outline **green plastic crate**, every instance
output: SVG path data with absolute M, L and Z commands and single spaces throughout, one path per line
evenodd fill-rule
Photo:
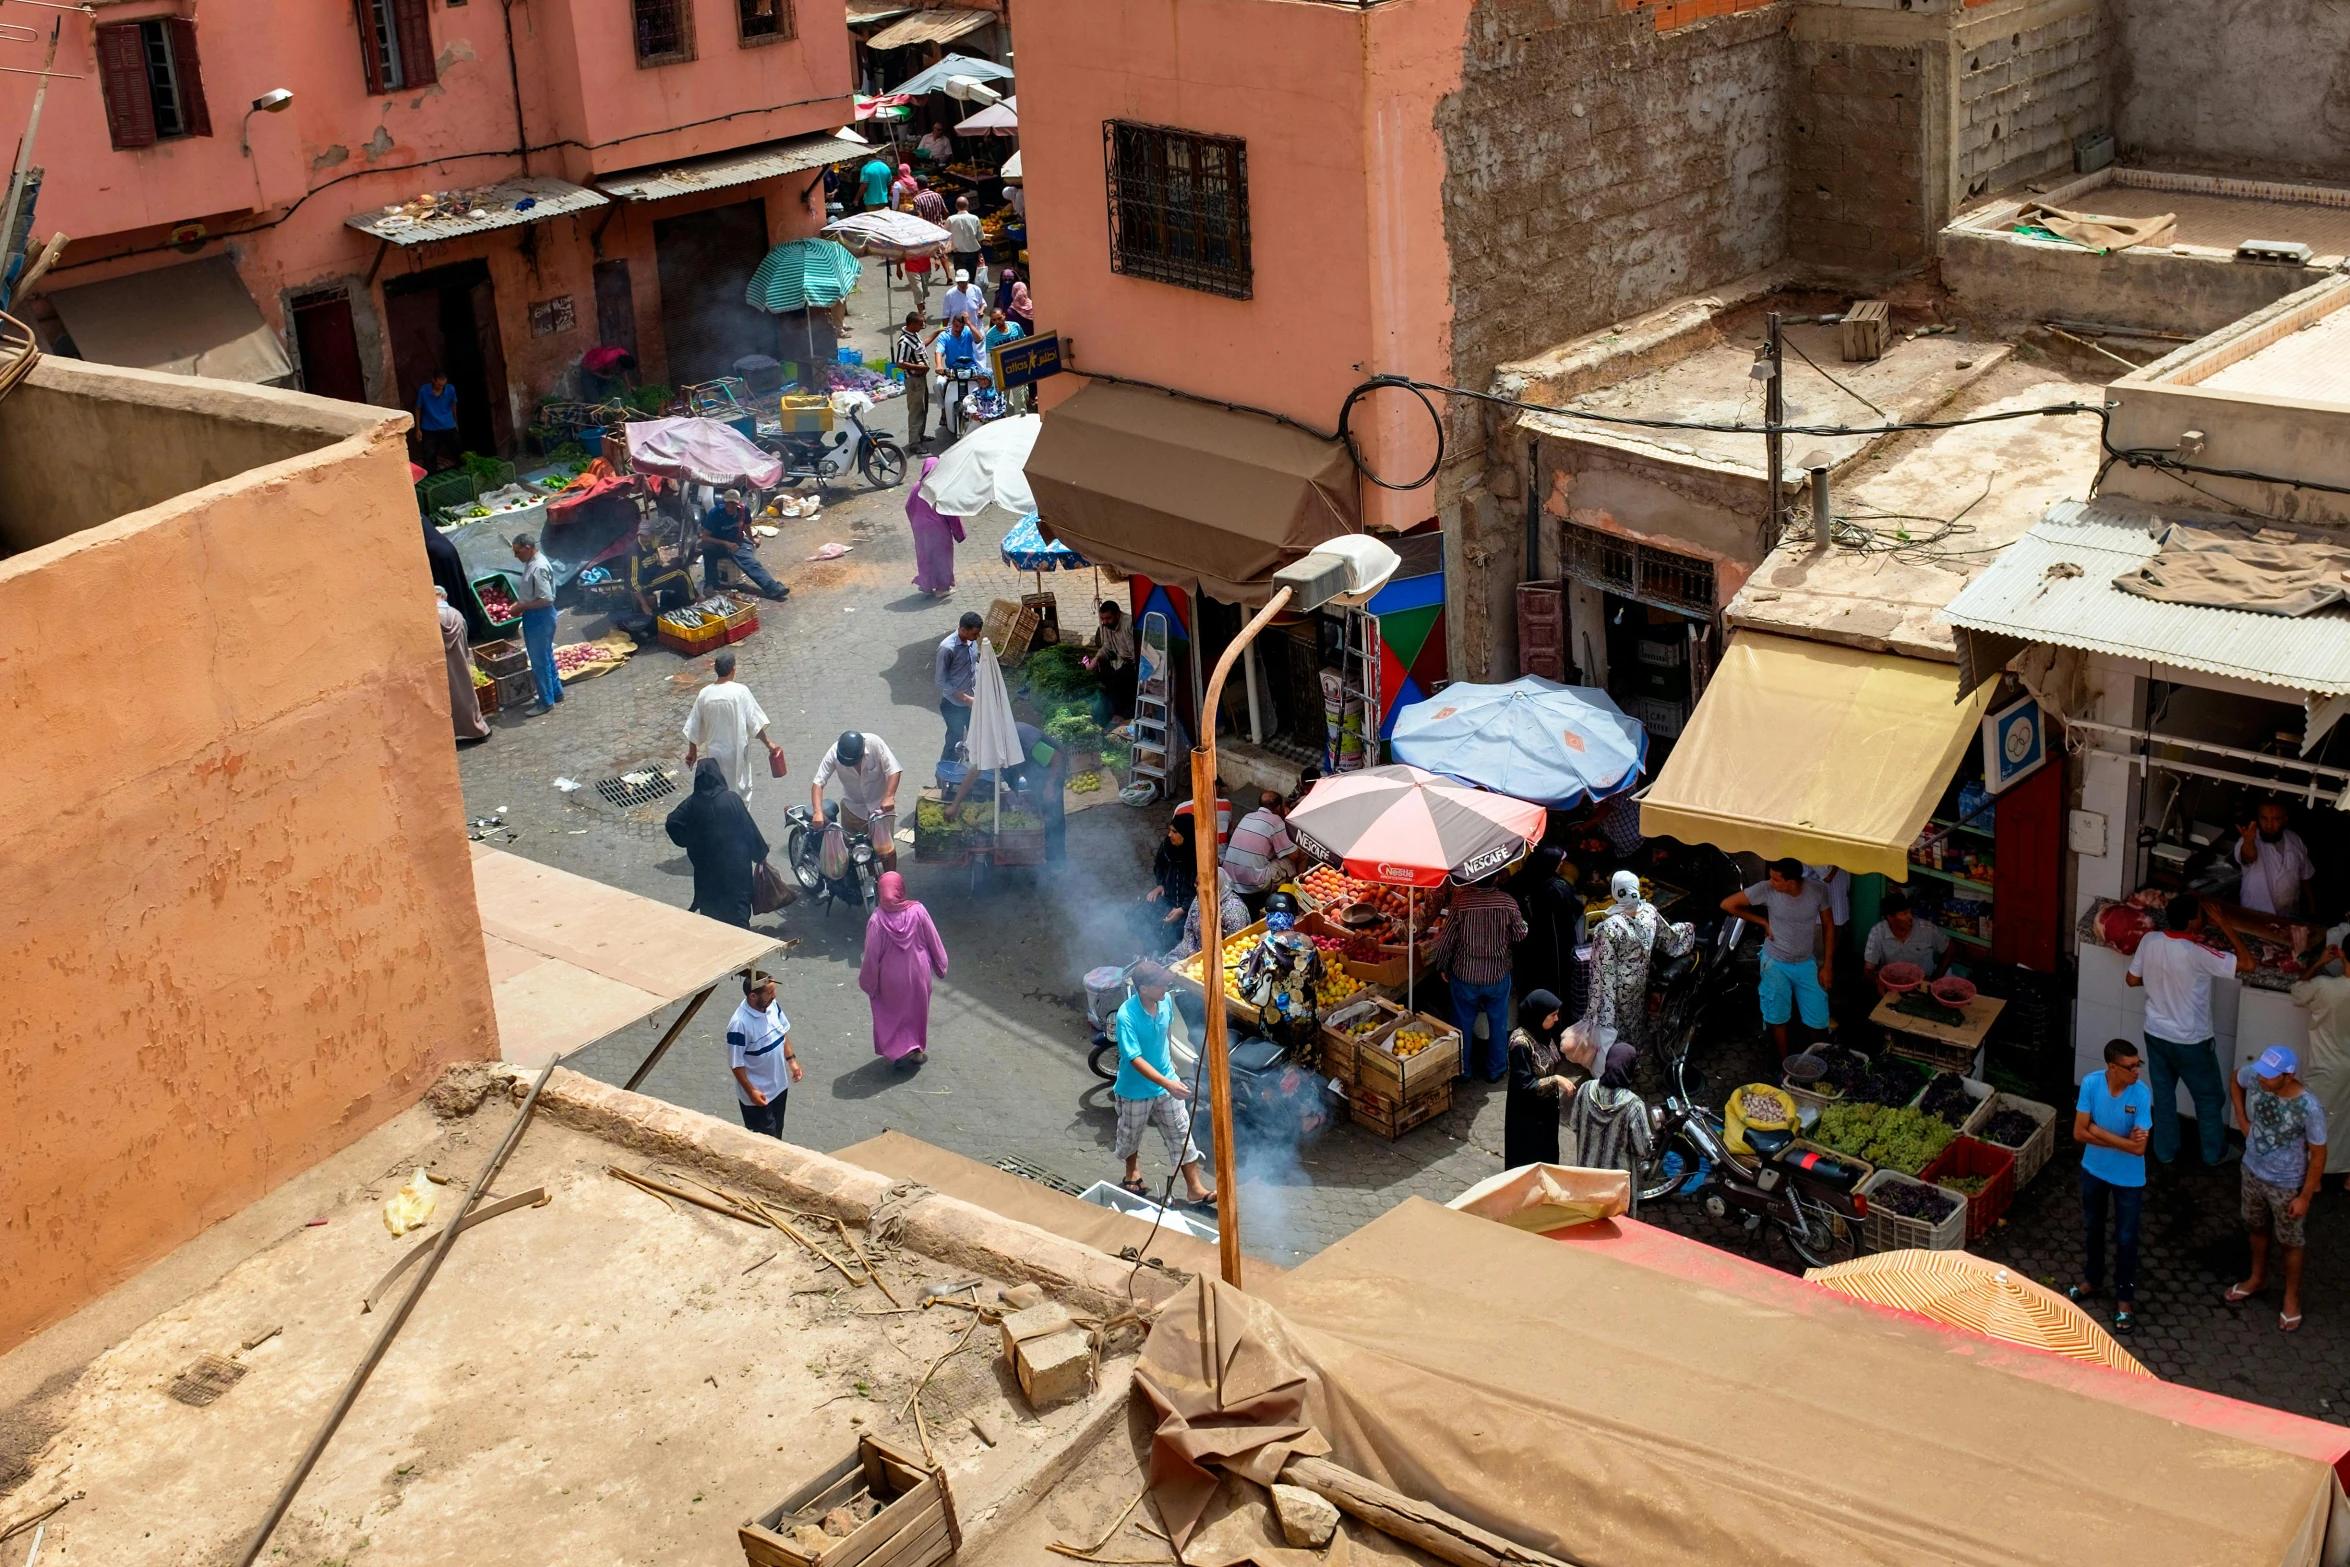
M 434 512 L 469 504 L 477 498 L 479 492 L 473 476 L 460 467 L 426 477 L 415 486 L 425 510 Z

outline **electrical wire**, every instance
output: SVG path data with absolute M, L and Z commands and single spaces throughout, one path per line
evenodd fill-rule
M 1888 419 L 1892 417 L 1885 409 L 1843 382 L 1815 362 L 1792 340 L 1782 334 L 1781 341 L 1783 347 L 1794 352 L 1801 361 L 1839 390 L 1868 407 L 1881 418 Z

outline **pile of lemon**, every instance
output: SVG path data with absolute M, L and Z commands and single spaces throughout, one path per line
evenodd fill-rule
M 1332 966 L 1327 972 L 1316 993 L 1318 1002 L 1325 1007 L 1341 1003 L 1351 997 L 1363 988 L 1362 982 Z
M 1434 1033 L 1423 1027 L 1406 1027 L 1397 1031 L 1391 1038 L 1388 1044 L 1389 1051 L 1399 1058 L 1409 1058 L 1430 1047 L 1435 1041 Z

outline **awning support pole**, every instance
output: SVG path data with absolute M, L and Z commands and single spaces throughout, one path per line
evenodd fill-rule
M 1211 1089 L 1219 1255 L 1224 1282 L 1242 1288 L 1238 1190 L 1228 1058 L 1228 1023 L 1223 983 L 1216 800 L 1216 750 L 1213 714 L 1226 679 L 1239 655 L 1291 600 L 1291 589 L 1283 585 L 1220 655 L 1203 697 L 1203 713 L 1209 716 L 1192 751 L 1193 796 L 1203 981 L 1207 992 L 1204 1066 Z M 1192 648 L 1196 661 L 1198 625 L 1195 600 Z
M 623 1086 L 626 1091 L 635 1091 L 664 1056 L 716 987 L 714 981 L 696 994 Z
M 388 239 L 379 238 L 378 248 L 363 282 L 363 286 L 371 286 L 390 248 L 390 243 Z

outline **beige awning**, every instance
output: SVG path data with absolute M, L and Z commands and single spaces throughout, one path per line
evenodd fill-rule
M 1956 666 L 1749 631 L 1736 636 L 1641 806 L 1641 832 L 1775 859 L 1784 856 L 1907 880 L 1907 848 L 1919 835 L 1977 729 L 1994 687 L 1986 685 L 1960 700 Z
M 843 128 L 682 163 L 616 174 L 596 180 L 597 189 L 614 198 L 633 201 L 651 201 L 745 184 L 792 173 L 807 172 L 870 154 L 873 145 L 852 129 Z
M 1045 413 L 1026 471 L 1045 533 L 1086 557 L 1167 582 L 1196 582 L 1210 595 L 1232 603 L 1263 596 L 1271 574 L 1333 537 L 1359 530 L 1356 469 L 1343 444 L 1273 419 L 1142 388 L 1095 381 Z
M 49 289 L 48 295 L 81 358 L 98 363 L 270 385 L 291 378 L 292 366 L 285 350 L 262 316 L 228 256 L 217 256 L 73 287 Z
M 915 11 L 867 38 L 865 42 L 868 49 L 887 50 L 928 43 L 944 43 L 968 34 L 997 20 L 994 12 L 944 8 Z
M 475 843 L 473 867 L 503 1060 L 534 1068 L 637 1022 L 758 962 L 782 944 L 774 939 Z

